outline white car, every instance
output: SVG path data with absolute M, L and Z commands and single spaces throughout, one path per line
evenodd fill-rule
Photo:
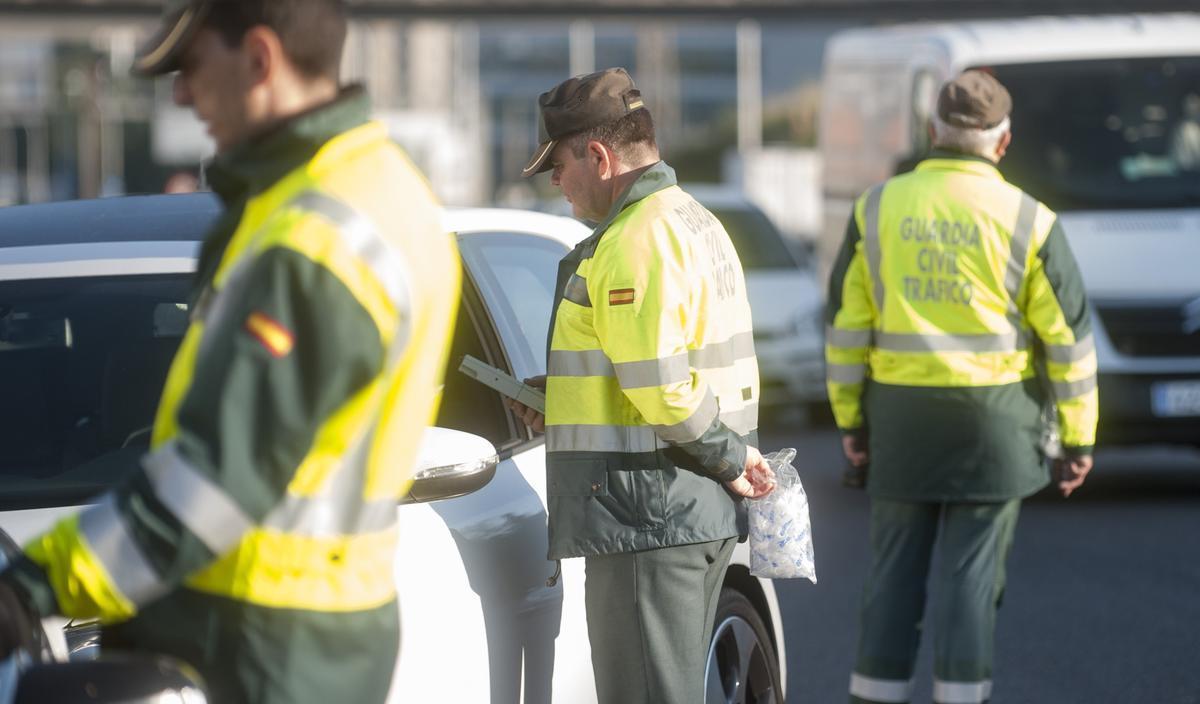
M 544 444 L 509 412 L 498 393 L 454 371 L 467 353 L 521 378 L 544 373 L 546 331 L 560 257 L 589 232 L 570 218 L 519 211 L 471 209 L 447 211 L 445 227 L 457 233 L 465 271 L 463 297 L 440 414 L 421 447 L 417 478 L 407 499 L 398 507 L 401 541 L 395 568 L 401 603 L 402 645 L 389 702 L 525 702 L 595 702 L 583 601 L 583 560 L 565 560 L 556 579 L 554 562 L 547 560 Z M 0 526 L 21 543 L 137 467 L 168 363 L 187 323 L 186 296 L 199 242 L 219 211 L 211 195 L 123 197 L 0 209 L 0 390 Z M 786 679 L 783 629 L 772 583 L 750 576 L 745 544 L 737 546 L 724 586 L 708 668 L 708 702 L 783 702 Z M 95 628 L 67 627 L 67 650 L 95 656 Z
M 790 248 L 776 226 L 741 190 L 727 185 L 686 184 L 681 187 L 714 214 L 728 232 L 742 263 L 752 311 L 756 354 L 760 370 L 763 404 L 770 405 L 800 402 L 824 414 L 827 398 L 824 368 L 823 315 L 824 298 L 811 263 L 801 250 Z

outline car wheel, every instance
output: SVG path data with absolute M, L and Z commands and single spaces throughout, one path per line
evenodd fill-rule
M 751 601 L 735 589 L 723 588 L 720 596 L 706 668 L 706 704 L 783 704 L 780 682 L 779 666 L 767 628 Z

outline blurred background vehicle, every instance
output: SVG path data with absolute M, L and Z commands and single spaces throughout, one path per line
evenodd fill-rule
M 682 184 L 682 188 L 713 213 L 728 232 L 741 260 L 752 310 L 755 347 L 759 365 L 763 404 L 776 407 L 798 404 L 822 417 L 827 399 L 824 375 L 823 320 L 823 294 L 818 284 L 811 249 L 799 243 L 788 241 L 770 219 L 736 186 L 710 184 Z
M 450 209 L 443 224 L 457 234 L 464 265 L 463 294 L 439 416 L 426 433 L 415 482 L 397 510 L 401 538 L 395 565 L 404 634 L 390 701 L 549 702 L 552 690 L 558 701 L 595 702 L 583 604 L 583 560 L 563 561 L 561 575 L 547 555 L 544 441 L 513 416 L 498 393 L 455 371 L 466 353 L 521 378 L 545 373 L 545 337 L 559 261 L 589 230 L 572 219 L 533 212 L 489 209 Z M 190 284 L 199 242 L 220 210 L 211 193 L 72 201 L 0 209 L 0 527 L 22 543 L 134 471 L 149 442 L 149 431 L 166 372 L 188 323 Z M 773 584 L 750 576 L 746 544 L 737 548 L 723 588 L 708 669 L 709 701 L 782 702 L 786 676 L 783 631 Z M 94 624 L 73 624 L 66 630 L 67 649 L 87 659 L 104 651 Z
M 929 148 L 928 123 L 940 84 L 960 71 L 974 67 L 992 72 L 1011 92 L 1013 142 L 999 168 L 1006 178 L 1057 211 L 1081 270 L 1093 308 L 1093 328 L 1099 364 L 1100 444 L 1162 442 L 1200 445 L 1200 282 L 1193 263 L 1200 260 L 1200 43 L 1200 15 L 1183 14 L 1051 17 L 905 25 L 849 30 L 832 37 L 826 50 L 819 141 L 824 166 L 825 224 L 818 247 L 821 270 L 826 277 L 842 238 L 853 200 L 869 187 L 914 164 Z

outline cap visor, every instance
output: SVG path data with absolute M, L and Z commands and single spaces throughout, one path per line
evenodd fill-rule
M 138 51 L 132 66 L 133 73 L 144 76 L 156 76 L 178 70 L 180 55 L 200 24 L 201 13 L 197 11 L 195 6 L 187 6 L 173 21 L 169 20 L 165 21 L 156 32 Z
M 522 171 L 522 176 L 528 178 L 536 174 L 549 170 L 551 166 L 548 162 L 549 155 L 558 141 L 553 139 L 541 144 L 535 152 L 529 163 Z

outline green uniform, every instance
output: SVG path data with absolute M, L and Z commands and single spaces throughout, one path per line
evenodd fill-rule
M 975 598 L 952 600 L 958 611 L 940 621 L 934 637 L 941 645 L 976 642 L 963 661 L 939 659 L 935 679 L 935 701 L 968 703 L 986 701 L 990 687 L 992 622 L 1002 580 L 1004 556 L 1017 514 L 1012 502 L 1040 490 L 1050 480 L 1039 446 L 1043 406 L 1054 403 L 1066 453 L 1090 454 L 1097 422 L 1096 359 L 1081 277 L 1054 212 L 1006 182 L 991 161 L 940 151 L 909 172 L 871 190 L 857 201 L 830 283 L 826 350 L 829 394 L 841 431 L 866 437 L 871 465 L 869 480 L 875 556 L 865 598 L 859 660 L 851 690 L 856 701 L 907 702 L 931 544 L 941 515 L 949 562 L 962 568 L 952 579 L 996 585 L 994 590 L 974 590 Z M 877 607 L 899 583 L 909 598 Z M 957 521 L 970 506 L 993 519 Z M 953 551 L 970 547 L 987 553 L 972 559 Z
M 394 579 L 397 500 L 407 488 L 421 433 L 434 416 L 459 290 L 459 268 L 452 239 L 440 226 L 440 209 L 423 179 L 378 123 L 369 123 L 366 97 L 355 90 L 216 160 L 209 175 L 228 212 L 203 246 L 190 325 L 168 374 L 152 433 L 151 450 L 132 480 L 27 545 L 25 559 L 6 575 L 44 612 L 99 619 L 108 626 L 103 645 L 175 655 L 200 669 L 218 702 L 380 702 L 386 697 L 398 650 L 399 627 Z
M 749 306 L 741 265 L 726 232 L 715 218 L 675 185 L 674 171 L 661 162 L 645 171 L 616 204 L 605 221 L 562 262 L 549 346 L 546 427 L 550 558 L 588 557 L 587 607 L 595 673 L 604 702 L 696 702 L 702 696 L 704 645 L 712 624 L 707 609 L 730 554 L 716 547 L 738 534 L 737 504 L 721 483 L 741 476 L 748 442 L 756 431 L 759 391 Z M 644 643 L 637 661 L 671 675 L 673 682 L 651 676 L 634 680 L 621 666 L 633 652 L 620 653 L 636 640 Z M 637 563 L 642 573 L 679 577 L 629 581 Z M 630 616 L 638 604 L 665 617 L 654 619 Z M 673 601 L 687 608 L 657 609 L 651 600 Z M 680 559 L 698 570 L 678 570 Z M 613 558 L 635 552 L 636 560 Z

